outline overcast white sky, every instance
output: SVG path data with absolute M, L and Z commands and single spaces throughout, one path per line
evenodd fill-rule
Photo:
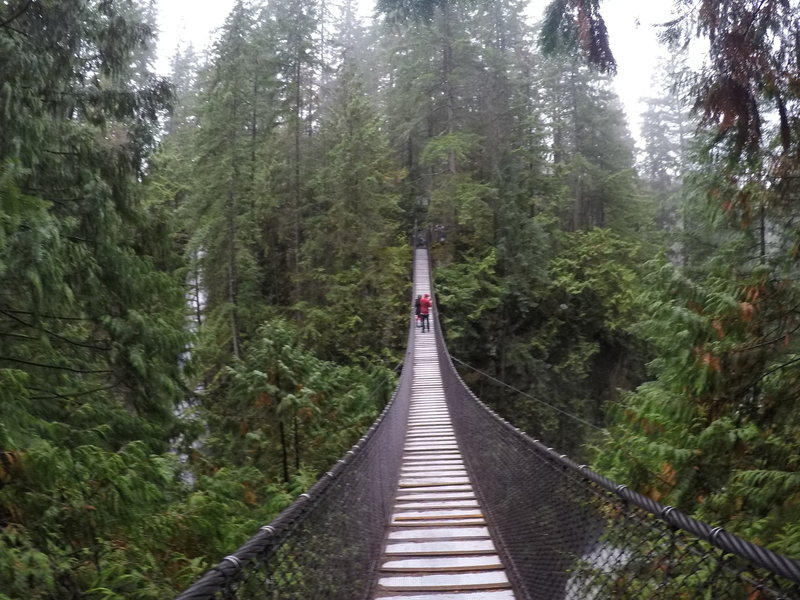
M 608 27 L 612 49 L 618 62 L 618 74 L 615 81 L 617 91 L 625 106 L 632 132 L 637 138 L 641 110 L 640 98 L 648 95 L 652 72 L 660 49 L 657 42 L 654 25 L 669 20 L 672 0 L 604 0 L 600 6 Z M 167 74 L 169 58 L 179 44 L 185 45 L 190 41 L 198 50 L 203 48 L 211 42 L 213 30 L 222 25 L 235 0 L 158 0 L 160 37 L 157 68 L 162 74 Z M 547 0 L 531 0 L 531 14 L 539 13 Z M 362 0 L 364 14 L 371 14 L 371 0 Z

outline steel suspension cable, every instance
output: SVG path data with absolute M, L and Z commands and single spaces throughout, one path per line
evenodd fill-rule
M 545 401 L 535 397 L 509 384 L 508 384 L 484 371 L 473 366 L 463 361 L 452 355 L 449 357 L 454 361 L 511 390 L 519 394 L 545 406 L 571 419 L 597 431 L 606 434 L 608 433 L 606 429 L 595 425 L 571 413 Z

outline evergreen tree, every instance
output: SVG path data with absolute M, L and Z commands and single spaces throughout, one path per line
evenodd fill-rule
M 792 249 L 796 233 L 791 225 L 793 209 L 780 202 L 779 186 L 768 186 L 753 162 L 742 162 L 733 178 L 726 155 L 708 150 L 700 159 L 686 185 L 694 239 L 685 245 L 685 263 L 678 267 L 658 260 L 651 266 L 644 294 L 639 299 L 644 318 L 636 330 L 652 344 L 655 358 L 650 365 L 653 378 L 624 399 L 616 419 L 612 440 L 602 449 L 600 466 L 655 498 L 749 538 L 761 541 L 780 551 L 796 555 L 797 517 L 791 506 L 800 491 L 794 448 L 797 434 L 795 312 L 798 289 L 795 283 L 796 261 Z
M 263 313 L 260 304 L 265 286 L 264 273 L 257 261 L 267 252 L 259 229 L 272 202 L 269 189 L 263 190 L 263 178 L 270 165 L 263 162 L 265 147 L 273 127 L 275 113 L 273 88 L 277 70 L 268 42 L 257 36 L 256 10 L 242 2 L 237 2 L 226 22 L 209 67 L 204 73 L 197 119 L 198 127 L 190 209 L 192 214 L 190 251 L 199 258 L 199 271 L 204 282 L 207 317 L 200 356 L 212 373 L 220 369 L 230 355 L 241 357 L 243 340 L 254 331 Z
M 106 588 L 120 594 L 134 591 L 120 574 L 133 572 L 148 560 L 159 541 L 143 539 L 138 532 L 142 519 L 162 507 L 172 483 L 170 460 L 157 454 L 166 451 L 175 423 L 174 407 L 182 394 L 178 363 L 185 344 L 182 286 L 173 274 L 156 268 L 174 262 L 170 249 L 158 241 L 161 225 L 143 210 L 141 184 L 160 114 L 168 105 L 170 94 L 166 83 L 153 77 L 146 68 L 152 47 L 151 4 L 70 0 L 57 3 L 26 2 L 0 8 L 0 53 L 3 57 L 0 128 L 0 391 L 3 413 L 0 432 L 0 528 L 0 595 L 6 598 L 80 598 L 93 588 Z M 145 591 L 140 597 L 161 597 L 162 589 Z M 164 581 L 154 573 L 153 588 Z
M 379 122 L 365 95 L 354 65 L 346 59 L 339 74 L 336 94 L 321 121 L 320 143 L 324 157 L 315 177 L 313 216 L 307 222 L 308 238 L 302 249 L 307 263 L 303 269 L 310 279 L 303 287 L 315 293 L 304 306 L 306 317 L 306 335 L 312 336 L 323 356 L 351 360 L 357 357 L 380 358 L 388 349 L 400 346 L 404 318 L 402 306 L 407 300 L 406 266 L 409 259 L 405 241 L 399 229 L 398 183 L 404 174 L 392 159 L 388 145 L 380 131 Z
M 550 60 L 543 69 L 542 82 L 546 115 L 546 129 L 551 141 L 553 162 L 561 182 L 569 191 L 569 200 L 554 207 L 566 229 L 575 230 L 596 227 L 628 228 L 632 233 L 643 228 L 648 221 L 637 186 L 636 175 L 633 169 L 633 143 L 627 130 L 619 100 L 611 91 L 608 78 L 599 75 L 573 59 Z
M 284 86 L 280 97 L 282 115 L 286 120 L 281 132 L 278 151 L 283 158 L 279 175 L 283 189 L 279 199 L 284 216 L 281 225 L 281 235 L 287 247 L 287 267 L 293 282 L 291 301 L 297 302 L 303 299 L 307 290 L 301 289 L 301 249 L 304 239 L 304 220 L 309 216 L 307 208 L 309 193 L 306 183 L 310 169 L 309 164 L 319 102 L 318 89 L 321 78 L 319 56 L 320 49 L 315 43 L 320 20 L 319 8 L 315 0 L 278 1 L 272 5 L 270 18 L 276 22 L 274 31 L 277 62 L 279 66 L 279 76 Z
M 678 227 L 679 206 L 677 194 L 680 187 L 680 178 L 685 169 L 688 158 L 689 144 L 695 129 L 687 97 L 686 82 L 688 71 L 685 58 L 671 53 L 659 66 L 652 88 L 660 91 L 660 95 L 646 98 L 647 109 L 644 113 L 641 133 L 644 144 L 642 155 L 642 176 L 655 197 L 657 208 L 656 224 L 661 229 L 674 232 Z

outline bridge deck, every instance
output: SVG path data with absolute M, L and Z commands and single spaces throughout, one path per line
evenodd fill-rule
M 385 545 L 375 599 L 400 598 L 408 600 L 513 600 L 514 596 L 504 569 L 491 538 L 482 512 L 463 462 L 447 408 L 438 361 L 435 334 L 417 329 L 415 334 L 411 404 L 401 472 L 392 520 Z M 417 249 L 414 266 L 415 295 L 430 293 L 427 250 Z

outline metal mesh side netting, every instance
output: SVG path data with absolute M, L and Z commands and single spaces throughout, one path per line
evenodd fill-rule
M 445 351 L 441 330 L 437 325 L 440 364 L 444 386 L 461 451 L 497 545 L 502 554 L 518 600 L 685 599 L 733 600 L 800 599 L 800 564 L 700 522 L 604 478 L 525 435 L 493 413 L 466 388 Z
M 297 600 L 355 600 L 368 598 L 372 592 L 379 557 L 390 517 L 396 490 L 408 415 L 412 378 L 411 369 L 405 367 L 392 400 L 364 437 L 324 476 L 310 489 L 234 553 L 223 560 L 179 596 L 177 600 L 224 599 Z M 410 329 L 405 364 L 410 366 L 413 353 L 413 329 Z

